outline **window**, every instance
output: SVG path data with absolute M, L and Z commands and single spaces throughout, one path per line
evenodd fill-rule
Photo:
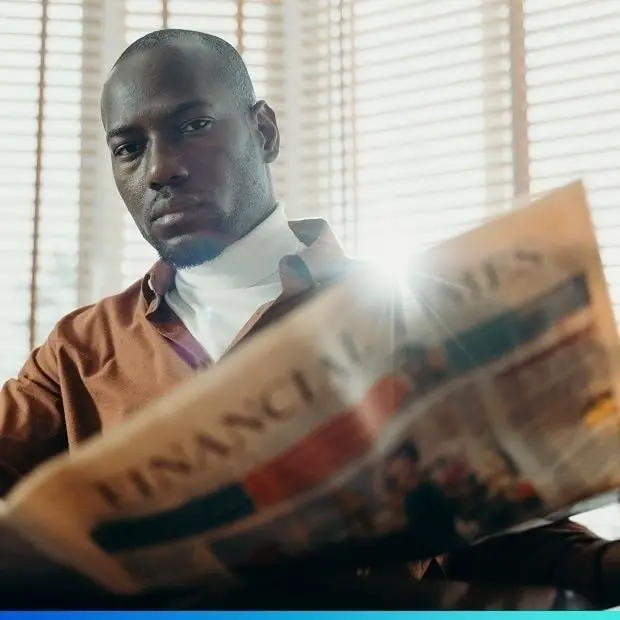
M 561 0 L 525 0 L 524 8 L 529 166 L 532 192 L 544 191 L 578 177 L 585 181 L 589 196 L 616 315 L 620 319 L 620 123 L 620 37 L 620 3 L 610 0 L 594 2 Z
M 423 249 L 448 236 L 457 234 L 502 208 L 513 194 L 511 132 L 510 16 L 507 2 L 482 0 L 392 1 L 389 10 L 382 0 L 361 0 L 353 3 L 354 58 L 349 61 L 356 79 L 350 81 L 354 103 L 355 179 L 352 194 L 356 198 L 350 212 L 356 221 L 354 237 L 359 252 L 369 257 L 378 254 L 391 262 Z
M 345 87 L 333 86 L 341 115 L 347 125 L 336 144 L 322 147 L 341 154 L 333 159 L 328 181 L 335 187 L 328 201 L 331 220 L 352 250 L 374 260 L 398 261 L 507 209 L 513 196 L 544 191 L 578 178 L 586 182 L 616 313 L 620 307 L 620 183 L 617 171 L 620 164 L 620 40 L 616 34 L 620 25 L 620 4 L 612 0 L 393 0 L 388 6 L 380 0 L 342 0 L 337 6 L 349 6 L 340 29 L 332 39 L 345 38 L 343 60 L 332 67 Z
M 79 301 L 80 197 L 84 189 L 80 177 L 81 160 L 88 155 L 82 151 L 82 93 L 85 87 L 82 69 L 84 16 L 81 2 L 68 0 L 50 0 L 46 3 L 25 1 L 15 2 L 0 0 L 0 7 L 0 149 L 0 176 L 3 192 L 1 204 L 2 247 L 0 251 L 4 265 L 1 271 L 0 341 L 4 345 L 0 361 L 0 376 L 5 377 L 20 366 L 30 348 L 43 339 L 60 317 L 75 308 Z
M 31 347 L 42 341 L 58 318 L 73 308 L 115 292 L 142 275 L 155 258 L 124 210 L 111 178 L 109 158 L 101 134 L 98 107 L 99 90 L 112 63 L 125 46 L 148 31 L 164 26 L 204 29 L 223 37 L 241 49 L 259 94 L 275 108 L 282 131 L 282 153 L 273 170 L 277 192 L 291 216 L 320 215 L 328 217 L 350 252 L 376 260 L 397 261 L 505 210 L 514 194 L 537 192 L 581 176 L 588 186 L 614 303 L 620 306 L 620 216 L 615 206 L 619 191 L 620 91 L 616 86 L 620 72 L 620 5 L 614 0 L 396 0 L 264 0 L 0 0 L 0 122 L 3 133 L 0 162 L 6 197 L 2 203 L 5 257 L 14 267 L 3 270 L 0 336 L 5 344 L 0 377 L 15 372 Z

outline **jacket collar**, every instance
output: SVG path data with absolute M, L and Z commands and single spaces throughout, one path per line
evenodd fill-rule
M 341 274 L 349 263 L 339 242 L 325 220 L 318 218 L 292 221 L 288 224 L 295 234 L 307 247 L 296 255 L 285 256 L 280 263 L 280 275 L 283 290 L 282 297 L 288 297 L 314 286 L 326 283 Z M 161 259 L 151 268 L 142 281 L 142 293 L 146 303 L 146 312 L 148 316 L 158 309 L 165 295 L 174 288 L 175 276 L 175 269 Z

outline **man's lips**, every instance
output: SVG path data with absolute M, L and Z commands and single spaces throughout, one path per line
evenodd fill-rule
M 192 197 L 178 196 L 157 202 L 151 215 L 151 221 L 154 222 L 173 214 L 179 214 L 190 213 L 196 210 L 205 208 L 204 202 Z
M 196 207 L 191 209 L 172 211 L 168 212 L 160 216 L 153 220 L 153 223 L 158 226 L 165 227 L 173 226 L 181 224 L 188 220 L 195 219 L 198 214 Z
M 218 223 L 211 213 L 208 205 L 197 200 L 178 197 L 166 201 L 157 206 L 151 218 L 152 223 L 155 229 L 159 229 L 163 236 L 179 234 L 200 230 L 216 232 Z

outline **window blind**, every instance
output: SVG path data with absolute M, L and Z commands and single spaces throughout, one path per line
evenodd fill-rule
M 615 0 L 525 0 L 524 9 L 527 97 L 529 164 L 532 192 L 540 192 L 580 176 L 586 183 L 616 316 L 620 317 L 620 133 L 620 3 Z
M 504 210 L 515 193 L 537 192 L 581 175 L 588 187 L 615 305 L 620 305 L 620 218 L 615 207 L 620 136 L 620 91 L 614 86 L 619 76 L 620 39 L 614 35 L 619 24 L 620 6 L 613 0 L 392 0 L 389 5 L 379 0 L 203 0 L 0 0 L 0 122 L 3 133 L 0 168 L 5 190 L 3 204 L 4 258 L 12 263 L 0 276 L 0 336 L 5 344 L 0 377 L 15 371 L 33 345 L 40 343 L 58 318 L 76 306 L 115 292 L 141 276 L 155 258 L 125 212 L 111 180 L 109 159 L 101 135 L 98 105 L 99 91 L 112 62 L 126 45 L 147 32 L 163 26 L 202 29 L 224 37 L 243 53 L 259 94 L 276 110 L 282 132 L 282 155 L 272 170 L 277 193 L 291 216 L 320 215 L 328 217 L 351 253 L 375 260 L 397 261 Z
M 382 0 L 359 0 L 352 3 L 350 32 L 352 40 L 344 55 L 344 76 L 349 102 L 345 117 L 352 115 L 344 132 L 349 154 L 346 200 L 341 225 L 342 233 L 358 254 L 374 260 L 398 261 L 468 227 L 499 211 L 514 192 L 512 134 L 514 113 L 511 92 L 511 42 L 509 2 L 501 0 L 456 0 L 428 1 L 393 0 L 388 7 Z
M 331 152 L 340 149 L 339 161 L 333 162 L 329 181 L 340 189 L 330 196 L 331 218 L 350 250 L 370 259 L 391 264 L 477 224 L 507 208 L 513 195 L 540 192 L 581 177 L 586 183 L 616 314 L 620 309 L 620 182 L 617 173 L 620 155 L 620 90 L 616 87 L 620 76 L 620 4 L 614 0 L 393 0 L 389 6 L 379 0 L 341 0 L 330 7 L 350 6 L 342 62 L 333 64 L 332 97 L 347 125 Z M 346 101 L 340 101 L 337 91 L 346 92 Z M 347 170 L 346 179 L 338 171 Z
M 84 15 L 82 3 L 76 0 L 14 1 L 0 0 L 0 15 L 0 162 L 3 196 L 0 203 L 2 234 L 0 282 L 0 338 L 3 348 L 0 358 L 0 376 L 5 377 L 20 366 L 30 348 L 41 341 L 60 317 L 78 304 L 81 145 L 82 65 Z

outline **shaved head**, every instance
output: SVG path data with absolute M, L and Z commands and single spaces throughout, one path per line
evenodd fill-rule
M 149 33 L 132 43 L 120 56 L 114 65 L 113 70 L 125 60 L 138 53 L 158 47 L 173 47 L 183 43 L 197 43 L 204 47 L 205 51 L 213 55 L 214 65 L 219 76 L 233 92 L 237 101 L 242 105 L 251 106 L 255 101 L 255 95 L 253 85 L 245 64 L 237 50 L 230 44 L 217 36 L 197 31 L 178 29 L 164 29 Z

